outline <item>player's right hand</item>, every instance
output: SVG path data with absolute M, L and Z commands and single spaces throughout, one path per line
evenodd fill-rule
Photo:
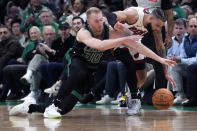
M 125 27 L 124 26 L 122 23 L 118 22 L 114 25 L 114 29 L 119 32 L 124 32 Z

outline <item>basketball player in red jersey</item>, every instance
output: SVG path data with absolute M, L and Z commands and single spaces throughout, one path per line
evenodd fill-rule
M 151 38 L 156 40 L 161 38 L 162 37 L 158 35 L 161 34 L 156 32 L 160 32 L 161 28 L 165 24 L 166 20 L 164 13 L 160 8 L 155 8 L 151 13 L 147 13 L 145 8 L 137 7 L 131 7 L 129 8 L 128 8 L 123 11 L 119 11 L 112 13 L 106 15 L 108 19 L 109 24 L 115 29 L 120 32 L 126 32 L 125 27 L 131 31 L 132 31 L 134 35 L 138 34 L 139 35 L 143 35 L 143 36 L 150 32 L 147 31 L 152 31 L 151 33 L 155 32 L 155 38 Z M 126 52 L 124 48 L 118 47 L 119 48 L 115 48 L 115 56 L 123 62 L 127 68 L 128 71 L 127 76 L 127 83 L 130 90 L 132 99 L 130 103 L 134 103 L 130 105 L 134 108 L 138 109 L 142 106 L 141 105 L 138 94 L 137 81 L 141 80 L 145 81 L 146 77 L 145 62 L 141 59 L 143 58 L 139 53 L 135 52 L 130 49 Z M 166 67 L 165 68 L 165 73 L 166 79 L 172 83 L 175 87 L 175 83 L 171 76 L 168 73 Z M 138 112 L 128 112 L 128 114 L 139 114 L 139 110 Z M 129 57 L 125 57 L 126 55 L 129 56 L 129 53 L 132 57 L 131 59 L 131 56 L 129 61 Z M 136 69 L 136 72 L 138 77 L 133 73 Z M 142 44 L 143 42 L 143 37 L 142 39 Z M 125 23 L 126 24 L 121 24 L 121 23 Z

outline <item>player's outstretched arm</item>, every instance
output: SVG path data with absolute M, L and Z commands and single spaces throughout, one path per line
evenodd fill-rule
M 78 33 L 77 36 L 77 40 L 80 42 L 82 42 L 88 46 L 95 49 L 101 50 L 105 50 L 113 48 L 129 40 L 132 41 L 137 41 L 143 37 L 141 36 L 134 35 L 132 36 L 121 37 L 114 39 L 104 40 L 100 40 L 91 36 L 90 32 L 85 29 L 81 29 Z
M 175 66 L 177 63 L 174 61 L 167 59 L 161 57 L 156 54 L 148 48 L 142 44 L 137 43 L 137 42 L 128 41 L 123 43 L 128 47 L 131 48 L 140 53 L 159 62 L 162 64 L 171 66 Z

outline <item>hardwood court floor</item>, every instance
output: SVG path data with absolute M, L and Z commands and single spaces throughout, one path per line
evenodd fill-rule
M 79 105 L 72 111 L 60 119 L 49 119 L 43 118 L 43 114 L 34 114 L 24 117 L 8 116 L 8 111 L 11 106 L 9 105 L 0 105 L 0 130 L 3 131 L 132 131 L 176 131 L 182 131 L 197 130 L 197 112 L 197 108 L 187 108 L 184 110 L 180 107 L 174 107 L 168 110 L 162 111 L 156 110 L 151 106 L 143 106 L 142 112 L 140 116 L 128 116 L 125 114 L 126 110 L 112 109 L 116 106 L 107 106 L 83 105 Z M 196 110 L 196 111 L 191 111 L 191 109 Z

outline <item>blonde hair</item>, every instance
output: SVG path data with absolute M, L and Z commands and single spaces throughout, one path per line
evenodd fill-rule
M 93 7 L 89 8 L 86 12 L 87 18 L 93 13 L 102 13 L 100 9 L 96 7 Z

